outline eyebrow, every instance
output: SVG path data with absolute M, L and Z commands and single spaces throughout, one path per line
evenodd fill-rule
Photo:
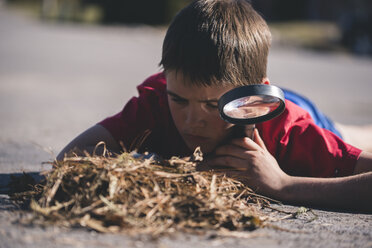
M 167 94 L 169 94 L 171 96 L 179 98 L 186 100 L 188 100 L 184 98 L 169 90 L 167 90 Z
M 168 94 L 173 97 L 179 98 L 184 100 L 188 100 L 185 98 L 184 98 L 169 90 L 167 90 L 167 94 Z M 210 99 L 208 100 L 200 100 L 197 102 L 208 103 L 212 103 L 210 102 L 217 103 L 218 101 L 218 99 Z

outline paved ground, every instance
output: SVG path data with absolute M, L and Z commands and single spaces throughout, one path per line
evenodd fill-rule
M 135 87 L 147 76 L 159 70 L 158 65 L 164 31 L 148 27 L 98 27 L 48 23 L 41 23 L 36 20 L 26 18 L 0 7 L 0 171 L 1 175 L 0 180 L 4 180 L 4 174 L 26 171 L 38 171 L 49 168 L 40 162 L 51 160 L 66 143 L 79 133 L 107 116 L 119 112 L 127 99 L 135 93 Z M 75 230 L 66 230 L 55 227 L 45 228 L 22 225 L 16 222 L 23 213 L 15 210 L 5 195 L 0 195 L 0 247 L 115 247 L 119 245 L 134 247 L 339 247 L 372 247 L 372 215 L 341 213 L 317 210 L 318 220 L 308 222 L 309 218 L 304 218 L 283 221 L 277 224 L 282 227 L 301 231 L 301 233 L 288 232 L 271 229 L 264 229 L 253 232 L 251 239 L 227 238 L 218 239 L 189 235 L 179 235 L 173 238 L 164 238 L 154 241 L 138 237 L 133 238 L 121 235 L 104 235 L 79 229 Z M 335 120 L 342 122 L 355 124 L 372 123 L 372 59 L 358 58 L 347 55 L 320 53 L 274 46 L 269 59 L 269 77 L 273 83 L 296 90 L 313 99 L 321 109 Z M 297 208 L 285 206 L 293 211 Z

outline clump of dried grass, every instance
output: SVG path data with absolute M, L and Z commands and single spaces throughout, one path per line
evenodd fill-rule
M 31 209 L 35 212 L 38 220 L 44 223 L 57 223 L 67 226 L 84 226 L 102 232 L 146 233 L 156 236 L 177 231 L 189 231 L 193 232 L 209 230 L 224 231 L 240 231 L 251 230 L 263 225 L 263 214 L 259 212 L 257 202 L 264 201 L 241 183 L 235 180 L 209 172 L 199 172 L 195 171 L 195 165 L 200 159 L 200 151 L 196 150 L 193 157 L 182 159 L 175 157 L 169 160 L 160 162 L 152 159 L 134 158 L 130 153 L 124 153 L 115 158 L 110 158 L 94 156 L 66 158 L 63 162 L 54 163 L 54 167 L 46 176 L 46 181 L 43 187 L 35 187 L 30 204 Z M 249 204 L 248 201 L 253 201 L 257 204 Z

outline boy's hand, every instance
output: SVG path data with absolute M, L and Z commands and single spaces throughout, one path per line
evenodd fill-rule
M 263 141 L 259 135 L 258 130 L 254 129 L 254 141 L 246 137 L 237 139 L 233 139 L 230 143 L 217 148 L 214 156 L 207 160 L 197 169 L 204 170 L 213 170 L 217 172 L 225 173 L 227 176 L 232 177 L 241 181 L 248 186 L 261 193 L 271 196 L 277 196 L 279 192 L 286 184 L 290 178 L 289 176 L 282 171 L 274 157 L 269 153 Z
M 371 196 L 372 182 L 372 172 L 367 172 L 356 175 L 344 177 L 330 178 L 296 177 L 285 174 L 280 168 L 277 162 L 267 150 L 257 130 L 255 130 L 253 140 L 246 137 L 232 140 L 230 143 L 217 148 L 216 153 L 213 157 L 207 159 L 196 169 L 203 170 L 213 170 L 219 173 L 224 173 L 229 176 L 239 180 L 257 192 L 287 203 L 320 207 L 333 207 L 345 209 L 360 210 L 371 212 L 372 206 Z M 364 157 L 367 162 L 372 160 Z

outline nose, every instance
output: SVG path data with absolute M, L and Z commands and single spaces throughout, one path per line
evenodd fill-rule
M 185 121 L 188 126 L 193 128 L 197 128 L 204 127 L 206 124 L 205 118 L 205 114 L 201 106 L 190 106 L 190 108 L 188 108 L 186 115 L 186 119 Z

